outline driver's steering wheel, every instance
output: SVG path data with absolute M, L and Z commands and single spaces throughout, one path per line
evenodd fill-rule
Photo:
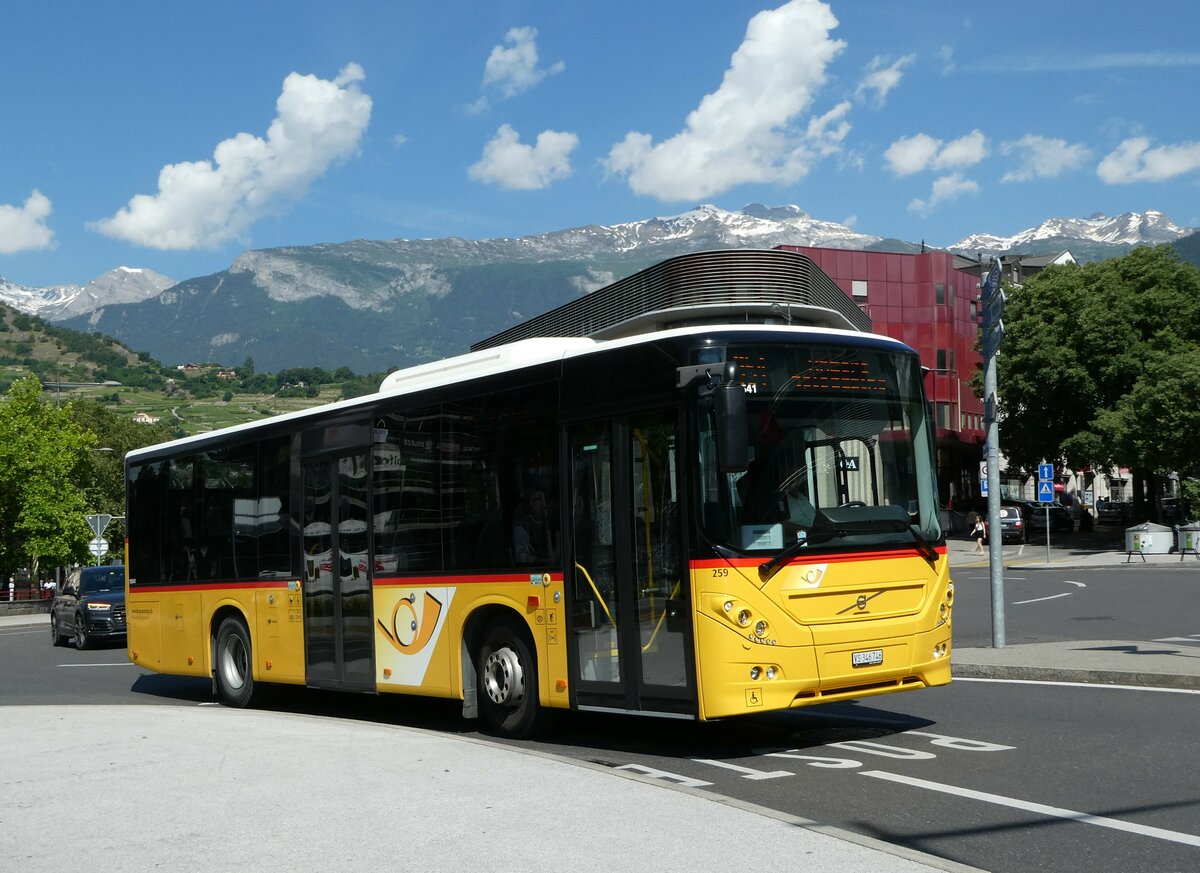
M 867 505 L 864 501 L 858 500 L 852 500 L 839 505 L 838 508 L 853 507 L 866 507 Z

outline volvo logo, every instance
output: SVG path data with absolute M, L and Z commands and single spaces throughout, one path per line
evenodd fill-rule
M 838 614 L 843 615 L 854 610 L 861 612 L 866 610 L 870 602 L 881 595 L 883 591 L 878 591 L 871 594 L 862 594 L 858 595 L 853 603 L 840 611 Z

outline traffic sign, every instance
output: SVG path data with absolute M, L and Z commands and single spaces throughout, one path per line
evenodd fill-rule
M 87 523 L 97 538 L 102 537 L 104 531 L 113 518 L 111 514 L 91 514 L 85 516 Z
M 1041 463 L 1038 468 L 1038 478 L 1044 481 L 1048 481 L 1054 479 L 1053 465 L 1048 463 Z
M 109 550 L 109 543 L 105 538 L 97 537 L 89 542 L 89 550 L 93 556 L 98 558 L 104 555 Z
M 984 478 L 981 481 L 981 497 L 987 498 L 989 495 L 988 479 Z
M 1054 494 L 1053 485 L 1051 481 L 1044 480 L 1039 482 L 1038 489 L 1038 501 L 1044 503 L 1053 502 Z

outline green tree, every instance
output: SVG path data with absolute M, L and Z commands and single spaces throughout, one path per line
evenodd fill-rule
M 58 407 L 43 399 L 41 382 L 29 376 L 13 384 L 0 406 L 0 568 L 28 567 L 35 575 L 40 566 L 60 566 L 86 559 L 91 534 L 83 518 L 87 498 L 80 484 L 89 469 L 89 449 L 94 447 L 95 436 L 72 420 L 70 405 Z
M 1169 246 L 1139 248 L 1122 257 L 1092 264 L 1049 267 L 1020 288 L 1011 289 L 1005 314 L 1006 336 L 998 362 L 1002 448 L 1012 463 L 1028 471 L 1042 459 L 1079 466 L 1120 464 L 1134 469 L 1136 499 L 1141 481 L 1148 475 L 1175 470 L 1186 473 L 1200 463 L 1196 442 L 1200 429 L 1200 403 L 1193 383 L 1200 365 L 1200 270 L 1181 261 Z

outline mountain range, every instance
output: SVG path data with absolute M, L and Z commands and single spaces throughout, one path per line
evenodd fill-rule
M 176 282 L 152 271 L 121 267 L 85 285 L 30 289 L 0 279 L 0 303 L 79 330 L 102 332 L 169 364 L 206 360 L 234 366 L 251 357 L 259 370 L 275 371 L 297 366 L 348 367 L 357 372 L 382 371 L 465 351 L 471 343 L 664 259 L 689 252 L 722 248 L 769 248 L 780 244 L 909 252 L 920 251 L 921 244 L 863 234 L 841 224 L 815 219 L 796 206 L 769 207 L 754 203 L 735 213 L 704 205 L 678 215 L 609 226 L 593 225 L 511 239 L 369 240 L 247 251 L 220 273 Z M 1049 254 L 1069 249 L 1080 262 L 1119 255 L 1136 245 L 1175 242 L 1196 229 L 1177 227 L 1161 212 L 1081 219 L 1052 218 L 1011 238 L 977 233 L 948 248 L 966 255 Z

